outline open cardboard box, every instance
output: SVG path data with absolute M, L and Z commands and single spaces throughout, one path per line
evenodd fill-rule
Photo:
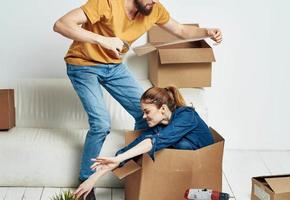
M 153 161 L 148 154 L 144 154 L 128 162 L 122 167 L 114 170 L 114 174 L 121 179 L 125 177 L 125 200 L 180 200 L 184 199 L 184 194 L 187 188 L 206 188 L 221 191 L 222 189 L 222 160 L 223 156 L 224 140 L 213 128 L 210 129 L 215 140 L 214 144 L 205 147 L 194 151 L 188 150 L 165 149 L 157 152 L 155 161 Z M 125 135 L 126 145 L 133 141 L 141 132 L 130 132 Z
M 287 175 L 277 175 L 267 176 L 253 177 L 252 180 L 252 189 L 251 200 L 290 200 L 290 174 L 285 174 Z
M 175 44 L 159 47 L 154 51 L 148 54 L 149 66 L 149 78 L 153 85 L 160 87 L 165 87 L 169 85 L 173 85 L 180 88 L 203 87 L 207 87 L 211 86 L 211 80 L 212 64 L 215 60 L 214 54 L 212 49 L 205 40 L 193 41 L 184 40 L 184 42 L 179 42 Z M 180 40 L 178 37 L 157 26 L 153 26 L 148 32 L 148 40 L 150 44 L 155 45 L 170 43 Z M 196 24 L 191 26 L 197 26 Z

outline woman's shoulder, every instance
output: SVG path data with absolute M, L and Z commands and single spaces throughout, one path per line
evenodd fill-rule
M 181 107 L 177 107 L 175 111 L 176 114 L 180 113 L 189 112 L 193 112 L 194 114 L 195 110 L 194 107 L 186 106 L 179 106 Z
M 174 118 L 189 118 L 194 117 L 195 113 L 195 109 L 193 107 L 187 106 L 179 106 L 181 107 L 177 107 L 174 113 Z

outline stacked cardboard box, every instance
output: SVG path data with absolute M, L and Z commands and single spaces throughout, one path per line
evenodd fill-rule
M 177 37 L 157 26 L 155 26 L 148 31 L 148 39 L 150 45 L 165 45 L 148 54 L 149 66 L 149 79 L 155 86 L 164 87 L 171 85 L 181 88 L 203 87 L 207 87 L 211 86 L 211 80 L 212 64 L 215 60 L 214 54 L 212 49 L 205 40 L 194 41 L 186 40 L 170 45 L 166 45 L 166 43 L 170 44 L 174 41 L 180 41 L 180 38 Z M 146 48 L 143 49 L 146 53 Z
M 14 90 L 12 89 L 0 89 L 0 130 L 6 130 L 10 129 L 15 126 L 15 116 L 14 97 Z
M 194 151 L 170 149 L 165 149 L 157 152 L 155 161 L 152 161 L 148 154 L 144 154 L 138 157 L 135 161 L 131 160 L 121 168 L 114 169 L 114 174 L 121 179 L 125 177 L 125 200 L 146 200 L 150 199 L 163 200 L 182 200 L 185 192 L 189 188 L 207 188 L 222 191 L 222 160 L 223 156 L 224 140 L 215 130 L 211 128 L 211 132 L 214 138 L 215 143 L 206 147 Z M 134 140 L 141 132 L 131 132 L 126 134 L 126 144 L 128 144 Z

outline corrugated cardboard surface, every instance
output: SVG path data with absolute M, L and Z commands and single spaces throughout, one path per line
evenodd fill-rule
M 189 188 L 207 188 L 222 191 L 222 164 L 224 140 L 218 133 L 211 129 L 213 135 L 216 140 L 215 144 L 193 151 L 186 150 L 166 149 L 162 150 L 156 153 L 156 159 L 154 163 L 147 153 L 142 155 L 137 162 L 137 163 L 142 169 L 126 177 L 125 182 L 125 194 L 126 200 L 146 200 L 150 199 L 167 200 L 174 200 L 183 199 L 184 192 Z M 137 135 L 131 133 L 126 135 L 126 143 L 132 141 Z
M 14 97 L 14 90 L 12 89 L 0 89 L 0 130 L 6 130 L 11 128 L 15 126 L 15 116 Z
M 163 29 L 162 29 L 158 26 L 153 26 L 148 33 L 148 39 L 150 43 L 156 44 L 161 43 L 165 43 L 178 40 L 182 39 L 168 32 Z M 199 25 L 197 24 L 187 24 L 185 25 L 199 27 Z
M 211 85 L 211 77 L 212 71 L 211 64 L 205 63 L 198 63 L 194 64 L 194 68 L 193 69 L 192 64 L 185 63 L 187 64 L 168 64 L 164 67 L 163 65 L 159 66 L 156 81 L 155 80 L 150 78 L 151 82 L 156 86 L 161 87 L 166 87 L 170 85 L 172 85 L 181 88 L 204 87 L 210 87 Z
M 155 86 L 164 87 L 169 85 L 173 85 L 180 88 L 203 87 L 211 87 L 212 64 L 215 60 L 214 54 L 211 47 L 203 40 L 199 41 L 181 43 L 159 48 L 155 51 L 148 54 L 149 64 L 149 79 Z M 149 42 L 153 44 L 158 44 L 167 42 L 171 42 L 178 39 L 177 37 L 158 27 L 154 26 L 153 28 L 149 30 L 148 35 Z
M 285 193 L 290 192 L 290 176 L 288 177 L 281 177 L 267 178 L 265 179 L 267 183 L 268 183 L 275 193 Z
M 289 200 L 290 198 L 290 173 L 289 175 L 285 174 L 287 175 L 279 175 L 267 176 L 253 177 L 252 180 L 252 189 L 251 200 Z

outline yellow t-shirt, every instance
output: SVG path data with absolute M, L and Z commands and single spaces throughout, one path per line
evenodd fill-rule
M 134 20 L 129 20 L 125 12 L 125 0 L 89 0 L 86 4 L 81 7 L 88 19 L 88 22 L 82 25 L 82 28 L 101 35 L 109 37 L 118 37 L 122 40 L 126 41 L 130 44 L 136 40 L 151 28 L 154 24 L 161 25 L 169 21 L 170 16 L 166 9 L 165 9 L 161 3 L 155 3 L 149 16 L 142 15 L 138 13 Z M 74 41 L 70 47 L 65 57 L 65 61 L 70 64 L 85 66 L 95 65 L 98 63 L 120 63 L 122 59 L 114 58 L 111 52 L 97 44 Z

